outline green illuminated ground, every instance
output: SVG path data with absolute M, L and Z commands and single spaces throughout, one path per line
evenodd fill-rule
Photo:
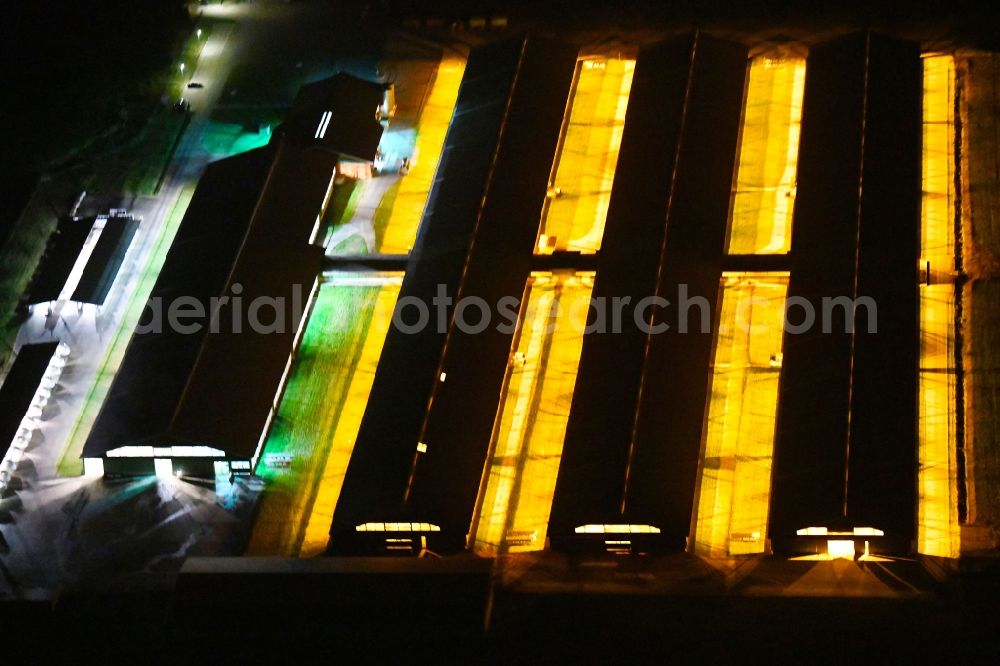
M 264 146 L 269 142 L 271 135 L 270 124 L 264 123 L 258 131 L 248 131 L 244 126 L 234 123 L 219 122 L 213 118 L 203 134 L 201 143 L 204 149 L 218 159 L 228 157 Z
M 340 416 L 345 404 L 354 371 L 360 357 L 381 286 L 326 286 L 321 287 L 269 437 L 257 473 L 267 481 L 267 489 L 260 503 L 248 550 L 249 554 L 292 554 L 298 551 Z M 291 454 L 293 458 L 290 467 L 272 467 L 267 464 L 268 454 Z

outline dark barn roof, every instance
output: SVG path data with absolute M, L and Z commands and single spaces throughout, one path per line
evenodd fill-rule
M 126 254 L 138 228 L 139 221 L 129 215 L 109 217 L 105 222 L 104 228 L 90 257 L 72 296 L 73 301 L 103 305 Z
M 272 155 L 270 149 L 263 148 L 208 165 L 196 190 L 151 293 L 151 299 L 161 299 L 164 303 L 181 296 L 190 296 L 202 302 L 223 293 L 229 273 L 247 233 L 260 190 L 268 172 Z M 184 334 L 164 326 L 162 332 L 133 335 L 122 363 L 84 449 L 84 456 L 97 456 L 124 444 L 168 443 L 170 426 L 180 397 L 195 364 L 206 333 Z M 146 309 L 140 325 L 151 325 L 151 311 Z
M 221 309 L 219 333 L 208 335 L 175 417 L 175 430 L 195 441 L 208 442 L 235 457 L 252 458 L 266 425 L 290 355 L 299 323 L 294 310 L 298 302 L 304 308 L 322 266 L 323 249 L 308 242 L 336 165 L 336 155 L 318 151 L 303 150 L 286 142 L 280 146 L 265 189 L 259 201 L 251 228 L 227 284 L 242 286 L 242 330 L 233 330 L 233 307 Z M 279 299 L 285 303 L 281 332 L 255 331 L 248 324 L 248 307 L 256 299 Z M 270 324 L 274 318 L 274 309 L 265 305 L 258 316 L 261 324 Z
M 0 389 L 0 458 L 4 457 L 12 442 L 38 388 L 47 367 L 59 343 L 58 342 L 22 346 L 15 360 Z
M 384 129 L 376 118 L 376 110 L 382 101 L 384 89 L 382 85 L 341 73 L 334 76 L 302 87 L 297 96 L 284 128 L 287 138 L 302 146 L 316 145 L 345 156 L 373 162 Z

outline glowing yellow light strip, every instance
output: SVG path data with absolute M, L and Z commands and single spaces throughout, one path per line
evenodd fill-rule
M 711 556 L 725 556 L 763 552 L 767 528 L 776 408 L 781 361 L 784 307 L 788 281 L 788 273 L 723 273 L 721 315 L 713 365 L 705 448 L 702 464 L 695 534 L 695 553 Z
M 954 342 L 955 293 L 954 280 L 954 149 L 955 133 L 954 120 L 955 68 L 952 56 L 936 56 L 923 58 L 923 124 L 921 268 L 930 267 L 929 283 L 920 288 L 920 335 L 921 339 L 919 393 L 918 552 L 945 557 L 958 557 L 960 550 L 960 530 L 958 520 L 956 437 Z
M 564 250 L 594 253 L 600 248 L 616 168 L 635 61 L 616 59 L 586 59 L 578 64 L 576 86 L 564 133 L 548 204 L 541 228 L 537 251 L 541 253 Z
M 743 119 L 737 176 L 734 187 L 731 229 L 728 250 L 730 254 L 778 254 L 789 252 L 796 179 L 797 160 L 806 64 L 802 58 L 778 59 L 760 56 L 753 59 L 751 64 Z
M 511 357 L 505 393 L 502 400 L 475 537 L 475 550 L 490 553 L 538 550 L 544 548 L 548 522 L 577 372 L 593 281 L 591 274 L 561 275 L 535 274 L 529 279 L 519 338 Z
M 316 496 L 312 504 L 299 556 L 311 556 L 321 554 L 326 548 L 333 516 L 356 439 L 367 404 L 381 352 L 391 321 L 391 315 L 397 299 L 401 283 L 401 277 L 381 287 L 377 297 L 374 313 L 338 419 Z
M 457 57 L 445 57 L 439 65 L 432 88 L 417 124 L 417 137 L 408 173 L 402 178 L 381 243 L 377 251 L 384 254 L 407 254 L 413 246 L 426 202 L 440 158 L 448 128 L 452 117 L 465 67 L 465 60 Z

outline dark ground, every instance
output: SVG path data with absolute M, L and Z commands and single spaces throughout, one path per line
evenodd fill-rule
M 644 595 L 511 595 L 497 597 L 490 631 L 478 631 L 479 616 L 468 617 L 466 602 L 422 614 L 413 599 L 388 592 L 353 609 L 322 594 L 292 593 L 279 600 L 252 586 L 199 613 L 168 593 L 138 590 L 115 595 L 66 592 L 54 605 L 22 602 L 0 606 L 5 656 L 13 663 L 69 662 L 87 655 L 107 663 L 319 663 L 568 663 L 759 663 L 997 663 L 1000 653 L 995 602 L 998 578 L 964 580 L 931 598 L 913 600 L 865 599 L 648 596 Z
M 163 81 L 163 70 L 181 44 L 190 20 L 183 3 L 178 0 L 146 0 L 139 11 L 129 0 L 55 0 L 44 2 L 20 2 L 7 5 L 3 25 L 3 68 L 6 87 L 13 94 L 4 101 L 0 154 L 5 155 L 1 168 L 4 174 L 39 170 L 64 160 L 109 131 L 141 118 L 157 103 Z

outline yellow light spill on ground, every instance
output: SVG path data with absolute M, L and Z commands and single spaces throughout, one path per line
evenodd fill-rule
M 954 212 L 954 62 L 952 56 L 934 56 L 923 59 L 923 125 L 921 267 L 925 269 L 930 264 L 930 284 L 920 287 L 920 334 L 921 340 L 919 404 L 918 551 L 924 554 L 947 557 L 958 557 L 960 548 L 958 513 L 956 452 L 956 384 L 954 354 Z
M 733 254 L 771 254 L 788 252 L 790 245 L 800 127 L 806 65 L 801 58 L 778 59 L 763 56 L 752 59 L 743 118 L 737 175 L 733 195 L 732 221 L 728 251 Z
M 384 254 L 407 254 L 413 246 L 426 202 L 443 147 L 445 138 L 452 116 L 465 67 L 465 60 L 455 57 L 445 57 L 439 65 L 433 85 L 417 124 L 417 137 L 409 171 L 401 180 L 390 218 L 377 251 Z
M 375 312 L 353 373 L 332 439 L 330 452 L 326 459 L 317 495 L 312 505 L 300 553 L 301 557 L 321 554 L 326 547 L 333 515 L 373 383 L 375 374 L 401 284 L 401 276 L 383 286 L 378 293 Z
M 634 60 L 606 59 L 587 60 L 579 62 L 575 90 L 556 165 L 556 171 L 540 232 L 538 251 L 543 253 L 555 250 L 566 250 L 593 253 L 600 249 L 622 135 L 627 105 L 635 64 Z
M 544 547 L 549 516 L 578 367 L 592 286 L 592 274 L 560 275 L 537 273 L 530 277 L 526 291 L 526 309 L 521 314 L 521 327 L 510 364 L 492 449 L 476 534 L 475 550 L 484 553 L 537 551 Z
M 722 280 L 722 298 L 720 323 L 713 363 L 704 456 L 702 460 L 698 508 L 695 531 L 695 551 L 701 555 L 724 556 L 763 552 L 767 529 L 776 408 L 781 360 L 784 306 L 788 281 L 787 273 L 724 273 Z
M 332 278 L 322 284 L 302 342 L 257 471 L 268 483 L 259 504 L 247 548 L 247 555 L 309 556 L 321 553 L 325 547 L 332 515 L 366 403 L 402 279 L 398 272 Z M 287 456 L 287 462 L 273 462 L 270 456 Z

